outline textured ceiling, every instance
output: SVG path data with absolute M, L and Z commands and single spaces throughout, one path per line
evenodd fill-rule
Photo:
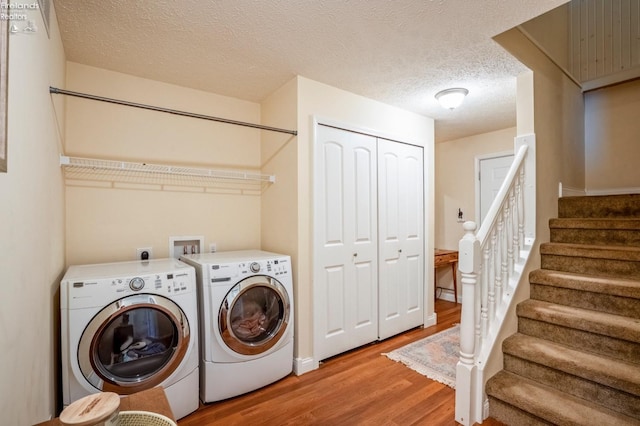
M 493 41 L 492 37 L 562 4 L 568 0 L 213 0 L 150 0 L 146 1 L 116 0 L 54 0 L 67 59 L 75 62 L 251 101 L 259 102 L 289 80 L 299 75 L 436 119 L 436 141 L 444 141 L 514 126 L 516 77 L 525 68 Z M 470 92 L 462 107 L 452 111 L 441 109 L 434 97 L 435 93 L 449 87 L 466 87 Z

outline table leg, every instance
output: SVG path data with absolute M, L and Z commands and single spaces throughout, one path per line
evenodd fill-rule
M 453 280 L 454 294 L 454 298 L 456 304 L 457 302 L 457 270 L 456 265 L 457 267 L 457 262 L 453 262 L 452 265 Z

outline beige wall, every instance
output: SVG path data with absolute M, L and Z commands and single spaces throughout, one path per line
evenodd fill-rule
M 298 206 L 297 179 L 299 167 L 297 163 L 298 147 L 298 137 L 291 135 L 272 132 L 262 132 L 262 172 L 276 175 L 276 183 L 265 190 L 261 198 L 261 235 L 262 249 L 269 251 L 291 255 L 294 291 L 294 333 L 299 336 L 297 332 L 301 327 L 299 322 L 308 320 L 303 312 L 298 313 L 298 300 L 300 276 L 298 249 Z M 262 124 L 289 130 L 297 130 L 297 79 L 293 79 L 272 94 L 261 103 L 262 111 Z M 297 357 L 298 345 L 294 349 L 294 357 Z
M 393 139 L 411 143 L 424 147 L 425 164 L 425 210 L 426 270 L 431 271 L 433 266 L 432 254 L 434 217 L 429 213 L 433 211 L 434 141 L 434 124 L 432 119 L 415 114 L 301 77 L 297 77 L 298 93 L 298 205 L 298 253 L 297 314 L 300 318 L 297 334 L 297 355 L 301 362 L 305 362 L 313 356 L 313 322 L 312 277 L 313 261 L 312 251 L 313 225 L 313 185 L 312 178 L 314 130 L 313 119 L 317 118 L 321 122 L 326 119 Z M 426 315 L 433 315 L 433 298 L 425 298 L 430 303 L 425 306 Z M 431 272 L 426 275 L 428 293 L 433 290 Z
M 436 248 L 457 250 L 459 242 L 464 234 L 462 224 L 457 221 L 458 208 L 462 209 L 464 216 L 464 220 L 476 221 L 476 158 L 481 155 L 509 152 L 513 153 L 516 127 L 496 131 L 436 144 L 435 149 L 435 221 L 436 225 L 434 235 Z M 452 272 L 450 268 L 439 268 L 437 272 L 437 286 L 453 290 Z M 461 285 L 458 285 L 458 294 L 461 295 Z M 450 299 L 453 301 L 453 294 Z
M 522 135 L 533 131 L 536 137 L 536 240 L 531 250 L 532 255 L 522 273 L 522 277 L 528 277 L 529 272 L 540 267 L 539 244 L 549 241 L 549 219 L 557 216 L 558 187 L 560 182 L 572 188 L 584 188 L 585 165 L 584 160 L 584 105 L 582 93 L 579 87 L 568 77 L 517 29 L 513 29 L 496 37 L 495 40 L 530 69 L 533 73 L 525 73 L 518 77 L 518 113 L 517 134 Z M 484 368 L 486 380 L 502 368 L 502 353 L 500 343 L 494 347 L 489 363 Z M 498 339 L 498 344 L 507 336 L 517 332 L 517 320 L 514 309 L 507 314 Z M 529 296 L 528 280 L 520 284 L 512 300 L 512 307 Z
M 87 180 L 67 179 L 66 194 L 66 235 L 67 265 L 135 259 L 137 247 L 152 247 L 154 258 L 169 257 L 169 236 L 204 236 L 204 250 L 214 241 L 218 250 L 260 248 L 260 192 L 250 191 L 207 189 L 188 183 L 180 187 L 172 180 L 168 185 L 138 185 L 136 179 L 116 184 Z M 261 165 L 260 131 L 255 129 L 77 98 L 66 97 L 67 116 L 65 154 L 70 156 L 187 166 L 210 169 L 231 168 L 243 170 L 259 170 Z M 260 123 L 260 105 L 253 103 L 69 62 L 67 66 L 67 89 L 74 91 L 212 116 L 254 123 Z
M 586 187 L 589 194 L 632 192 L 636 193 L 640 192 L 640 171 L 636 160 L 640 158 L 640 145 L 639 141 L 640 129 L 640 80 L 633 81 L 586 93 L 585 100 Z
M 525 23 L 521 24 L 520 29 L 532 39 L 540 49 L 552 59 L 559 67 L 568 72 L 571 70 L 571 39 L 570 35 L 571 21 L 571 6 L 569 2 L 551 10 L 543 15 L 536 17 Z
M 64 86 L 64 55 L 54 11 L 52 7 L 50 34 L 48 38 L 39 10 L 25 11 L 38 27 L 38 32 L 30 35 L 21 33 L 9 36 L 8 161 L 8 173 L 0 173 L 0 193 L 2 197 L 0 212 L 0 267 L 3 290 L 0 299 L 0 338 L 4 346 L 0 353 L 0 423 L 8 425 L 30 425 L 47 419 L 56 412 L 59 321 L 59 280 L 64 269 L 64 194 L 59 162 L 60 144 L 60 133 L 64 124 L 64 111 L 62 99 L 49 94 L 49 86 Z

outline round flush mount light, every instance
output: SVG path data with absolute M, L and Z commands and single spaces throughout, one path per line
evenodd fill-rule
M 435 97 L 439 102 L 443 108 L 452 110 L 456 108 L 461 105 L 464 100 L 465 96 L 469 93 L 467 89 L 461 88 L 452 88 L 444 90 L 437 93 Z

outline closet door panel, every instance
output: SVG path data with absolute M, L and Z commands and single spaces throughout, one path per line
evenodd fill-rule
M 418 311 L 422 312 L 422 299 L 424 284 L 422 279 L 423 273 L 423 263 L 421 257 L 417 255 L 415 256 L 407 256 L 407 281 L 408 285 L 407 292 L 407 298 L 406 302 L 407 312 L 413 313 L 413 312 Z
M 377 324 L 377 303 L 371 303 L 377 301 L 377 283 L 375 279 L 377 275 L 372 262 L 360 262 L 355 264 L 355 277 L 356 277 L 354 289 L 356 290 L 353 296 L 355 311 L 355 321 L 354 328 L 360 329 L 365 328 L 369 329 L 373 326 Z M 369 342 L 361 342 L 359 345 Z
M 326 291 L 323 298 L 325 301 L 332 301 L 332 303 L 325 303 L 326 310 L 323 315 L 327 319 L 326 332 L 327 336 L 333 336 L 346 333 L 346 322 L 344 304 L 345 285 L 344 272 L 344 268 L 340 267 L 326 267 L 325 272 Z
M 344 243 L 344 176 L 341 171 L 344 160 L 344 150 L 342 146 L 336 143 L 329 142 L 324 145 L 324 169 L 322 175 L 324 182 L 321 183 L 324 190 L 323 196 L 324 200 L 321 206 L 326 223 L 323 228 L 324 232 L 324 241 L 325 245 L 340 245 Z
M 422 324 L 423 320 L 424 268 L 423 154 L 422 148 L 405 144 L 378 139 L 379 233 L 380 280 L 378 284 L 380 297 L 379 310 L 379 338 L 383 339 Z M 387 299 L 398 300 L 397 307 L 382 300 L 383 294 Z
M 354 150 L 354 163 L 353 176 L 354 186 L 353 190 L 354 198 L 354 210 L 355 214 L 353 230 L 355 230 L 355 235 L 353 235 L 353 241 L 360 247 L 367 249 L 375 248 L 376 226 L 374 221 L 377 216 L 375 210 L 376 202 L 375 198 L 376 194 L 375 169 L 375 159 L 371 150 L 358 148 Z M 370 253 L 370 258 L 376 253 Z
M 375 138 L 326 126 L 318 125 L 314 157 L 314 311 L 314 334 L 315 356 L 321 360 L 376 340 L 377 334 L 377 188 L 376 170 L 377 156 Z M 339 277 L 328 271 L 341 271 Z
M 401 304 L 399 299 L 400 295 L 396 290 L 400 281 L 400 272 L 398 258 L 385 260 L 383 265 L 380 267 L 379 280 L 389 284 L 380 288 L 379 300 L 380 310 L 380 323 L 398 317 L 400 314 L 400 308 Z

